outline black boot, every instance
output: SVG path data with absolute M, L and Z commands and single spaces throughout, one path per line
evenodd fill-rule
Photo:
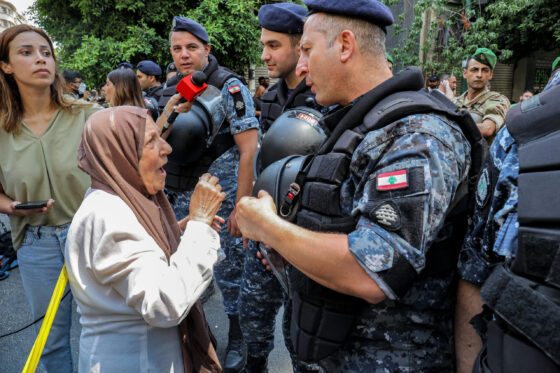
M 226 350 L 226 354 L 225 361 L 223 365 L 223 369 L 224 373 L 237 373 L 242 371 L 246 364 L 246 356 L 247 352 L 245 342 L 244 344 L 242 333 L 239 324 L 238 315 L 228 315 L 229 321 L 229 327 L 228 344 Z
M 247 363 L 245 373 L 268 373 L 267 364 L 267 357 L 262 357 L 256 358 L 248 356 Z

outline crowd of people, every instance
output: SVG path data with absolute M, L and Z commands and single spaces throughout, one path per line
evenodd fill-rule
M 266 4 L 259 9 L 261 59 L 269 70 L 252 96 L 242 76 L 220 65 L 211 51 L 211 41 L 204 27 L 190 18 L 175 16 L 170 27 L 169 48 L 172 61 L 164 71 L 151 60 L 118 64 L 100 89 L 88 91 L 78 71 L 59 72 L 52 42 L 43 29 L 17 24 L 0 33 L 0 213 L 8 214 L 22 279 L 34 320 L 44 315 L 63 264 L 67 266 L 70 294 L 61 303 L 40 361 L 48 372 L 74 372 L 69 335 L 72 298 L 77 302 L 82 327 L 77 367 L 80 372 L 267 372 L 277 313 L 284 306 L 283 336 L 295 372 L 558 372 L 560 368 L 560 264 L 559 137 L 560 56 L 552 65 L 551 79 L 542 94 L 525 91 L 516 105 L 489 87 L 498 56 L 484 47 L 466 58 L 463 74 L 467 89 L 460 95 L 456 76 L 450 73 L 426 77 L 414 66 L 399 71 L 385 48 L 386 28 L 394 22 L 391 10 L 377 0 L 304 0 L 305 7 L 294 3 Z M 216 281 L 230 325 L 224 359 L 218 359 L 215 340 L 205 318 L 202 302 L 212 291 Z

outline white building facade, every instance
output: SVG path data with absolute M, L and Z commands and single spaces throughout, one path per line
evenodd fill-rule
M 26 23 L 25 18 L 18 13 L 14 5 L 10 2 L 4 0 L 0 0 L 0 33 L 6 29 L 15 25 L 20 24 Z

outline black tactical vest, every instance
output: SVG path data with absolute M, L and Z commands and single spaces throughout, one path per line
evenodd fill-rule
M 543 92 L 509 110 L 506 118 L 507 128 L 518 144 L 519 166 L 518 193 L 518 249 L 513 261 L 497 267 L 482 287 L 481 294 L 483 301 L 492 309 L 494 316 L 487 326 L 486 359 L 483 371 L 488 367 L 493 373 L 512 372 L 560 372 L 560 157 L 560 87 Z
M 311 92 L 310 88 L 306 86 L 305 79 L 301 81 L 288 98 L 287 95 L 287 87 L 283 79 L 281 79 L 270 88 L 261 98 L 261 111 L 260 122 L 262 130 L 265 132 L 269 129 L 272 124 L 285 110 L 301 106 L 307 106 L 307 100 L 314 99 L 315 95 Z
M 297 215 L 297 225 L 316 231 L 348 233 L 355 229 L 357 222 L 354 217 L 347 215 L 341 210 L 340 195 L 341 184 L 349 177 L 349 168 L 352 154 L 368 132 L 379 129 L 409 115 L 427 113 L 437 114 L 445 121 L 452 121 L 458 124 L 471 144 L 472 166 L 469 181 L 462 192 L 458 189 L 456 198 L 450 208 L 444 225 L 427 255 L 427 265 L 421 275 L 417 273 L 407 260 L 401 257 L 391 269 L 378 273 L 399 297 L 405 294 L 418 276 L 429 276 L 447 275 L 455 269 L 458 252 L 466 227 L 466 213 L 468 209 L 468 190 L 473 189 L 482 161 L 483 139 L 471 116 L 465 111 L 461 111 L 441 94 L 419 91 L 423 86 L 423 76 L 418 68 L 409 68 L 377 87 L 349 106 L 324 118 L 326 126 L 332 128 L 332 123 L 336 125 L 331 136 L 305 169 L 305 180 L 300 196 L 301 209 Z M 313 281 L 294 268 L 290 274 L 290 285 L 293 291 L 292 305 L 291 336 L 298 357 L 305 361 L 318 361 L 333 353 L 342 346 L 352 330 L 356 317 L 366 302 L 360 299 L 333 291 Z M 414 244 L 414 239 L 403 234 L 404 239 Z
M 162 95 L 163 90 L 163 86 L 161 85 L 158 86 L 150 87 L 146 93 L 146 96 L 154 98 L 156 101 L 156 103 L 158 103 Z
M 229 122 L 227 126 L 223 125 L 220 131 L 210 146 L 205 151 L 197 161 L 187 165 L 176 163 L 170 160 L 164 167 L 167 173 L 166 182 L 166 188 L 176 191 L 183 191 L 192 189 L 196 184 L 200 176 L 208 170 L 213 161 L 234 145 L 234 141 L 230 131 Z M 243 78 L 225 67 L 219 66 L 217 60 L 213 55 L 209 55 L 208 60 L 208 65 L 202 70 L 208 76 L 207 84 L 214 86 L 221 90 L 227 80 L 234 77 L 245 83 Z M 163 91 L 159 104 L 160 111 L 162 111 L 172 95 L 177 94 L 176 86 L 183 77 L 179 72 L 167 82 L 167 86 Z M 173 135 L 173 129 L 171 129 L 170 137 Z

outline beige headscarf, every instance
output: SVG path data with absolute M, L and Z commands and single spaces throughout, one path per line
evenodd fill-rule
M 120 106 L 102 110 L 90 116 L 85 126 L 78 154 L 79 167 L 91 176 L 92 188 L 99 189 L 119 197 L 131 208 L 138 220 L 163 251 L 168 259 L 176 251 L 180 241 L 181 232 L 172 209 L 163 191 L 150 195 L 142 182 L 139 172 L 139 162 L 143 152 L 147 113 L 146 109 L 128 106 Z M 197 301 L 186 318 L 179 326 L 182 344 L 185 372 L 222 372 L 215 350 L 215 340 L 208 327 L 201 304 Z

